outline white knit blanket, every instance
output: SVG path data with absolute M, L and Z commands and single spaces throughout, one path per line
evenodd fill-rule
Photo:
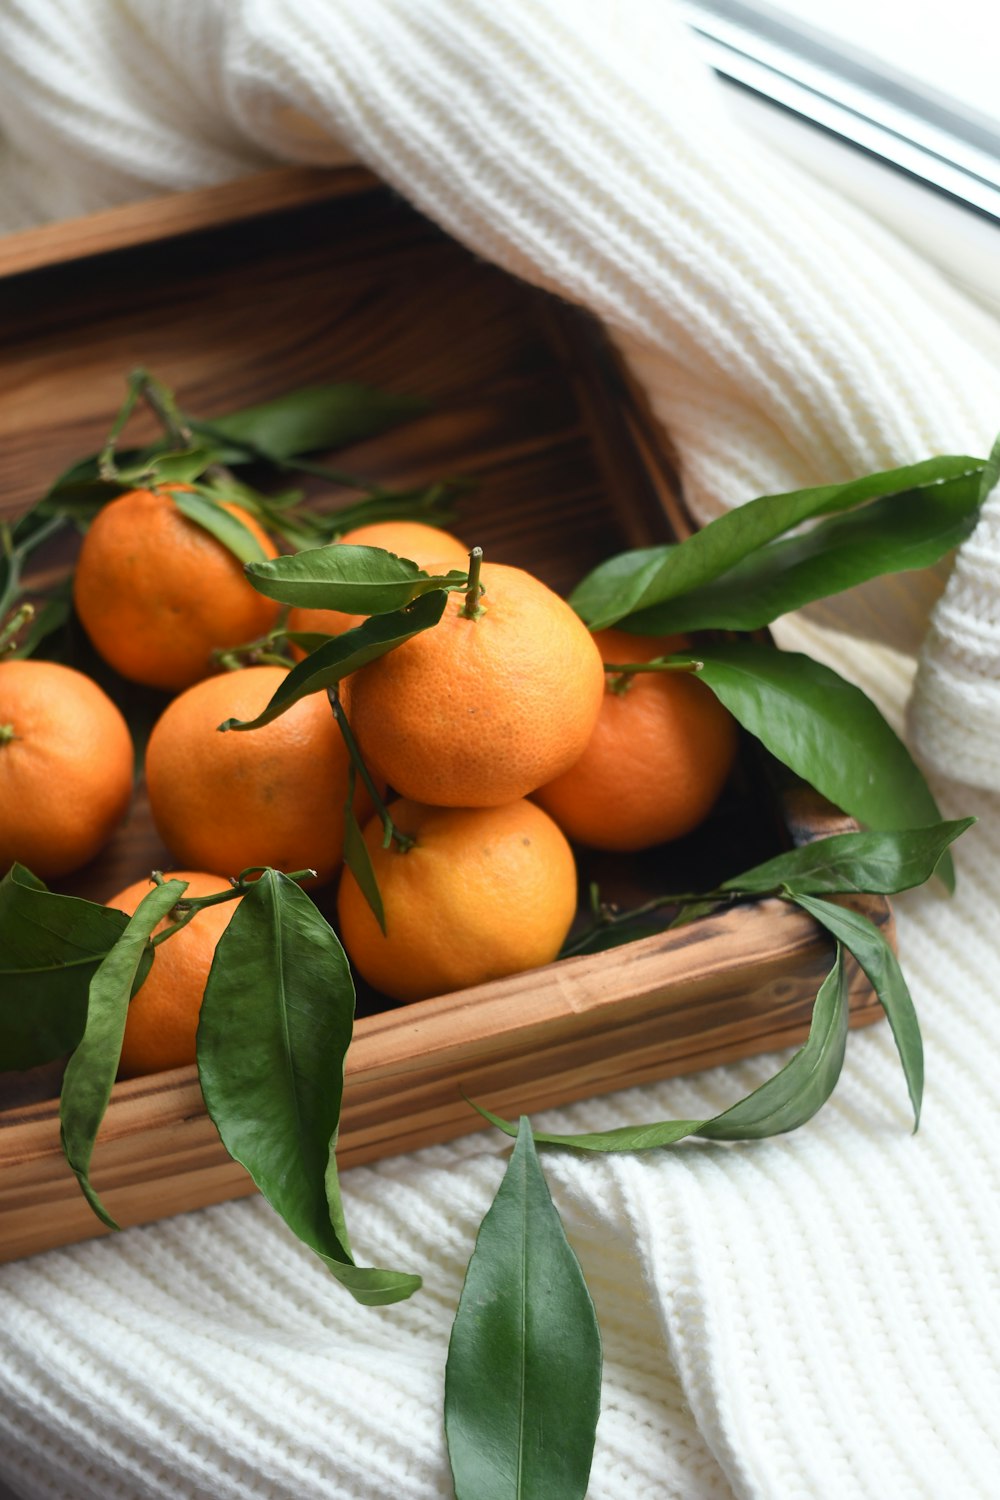
M 833 480 L 941 452 L 985 453 L 1000 422 L 1000 329 L 882 230 L 733 128 L 664 0 L 0 0 L 0 225 L 11 229 L 161 191 L 221 181 L 275 161 L 363 160 L 457 237 L 502 265 L 596 310 L 624 346 L 679 448 L 688 498 L 705 517 L 763 491 Z M 941 580 L 915 575 L 872 586 L 778 625 L 780 643 L 811 651 L 863 685 L 900 726 L 917 671 L 908 727 L 948 817 L 975 811 L 981 822 L 958 848 L 959 894 L 950 904 L 925 891 L 898 900 L 900 947 L 925 1032 L 929 1083 L 921 1132 L 909 1135 L 905 1086 L 885 1027 L 852 1036 L 838 1093 L 816 1121 L 792 1136 L 738 1148 L 703 1144 L 631 1158 L 546 1157 L 546 1172 L 597 1303 L 607 1358 L 591 1500 L 714 1500 L 718 1497 L 968 1500 L 1000 1496 L 1000 1215 L 995 1115 L 1000 961 L 1000 502 L 995 501 L 962 552 L 928 624 Z M 0 1273 L 0 1474 L 29 1496 L 189 1500 L 439 1500 L 451 1493 L 440 1419 L 448 1332 L 477 1226 L 500 1178 L 508 1144 L 488 1134 L 346 1174 L 345 1195 L 359 1255 L 424 1270 L 427 1285 L 409 1304 L 361 1311 L 255 1199 L 9 1266 Z M 565 1130 L 717 1111 L 778 1066 L 769 1058 L 559 1111 L 545 1126 Z

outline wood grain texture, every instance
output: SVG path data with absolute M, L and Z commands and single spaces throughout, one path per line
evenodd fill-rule
M 453 528 L 496 560 L 523 563 L 563 593 L 609 553 L 687 529 L 663 441 L 586 319 L 472 257 L 386 191 L 320 194 L 293 173 L 282 186 L 270 173 L 257 200 L 245 184 L 218 223 L 202 195 L 167 199 L 157 237 L 146 243 L 143 212 L 97 226 L 89 257 L 64 265 L 54 250 L 0 280 L 0 315 L 9 334 L 0 355 L 0 515 L 12 515 L 36 498 L 63 466 L 99 447 L 130 367 L 141 362 L 177 389 L 182 405 L 206 417 L 310 383 L 350 378 L 431 397 L 434 409 L 391 434 L 337 456 L 338 466 L 385 482 L 410 485 L 454 474 L 476 481 Z M 494 984 L 396 1009 L 363 988 L 348 1073 L 339 1155 L 346 1167 L 483 1127 L 462 1092 L 510 1116 L 799 1042 L 833 949 L 825 934 L 787 903 L 761 902 L 594 957 L 570 960 Z M 245 1193 L 253 1187 L 217 1141 L 192 1069 L 117 1084 L 94 1157 L 94 1181 L 119 1221 L 129 1225 Z M 631 905 L 663 890 L 707 887 L 795 842 L 844 826 L 843 817 L 814 797 L 786 806 L 770 789 L 750 743 L 709 822 L 687 839 L 631 858 L 580 853 L 582 889 L 597 879 L 605 898 Z M 58 1149 L 57 1070 L 0 1083 L 0 1243 L 1 1260 L 101 1233 Z M 128 823 L 100 858 L 60 888 L 103 900 L 150 868 L 167 866 L 140 786 Z M 851 978 L 852 1025 L 882 1014 L 857 972 Z M 335 508 L 356 497 L 323 481 L 307 483 L 314 504 Z M 891 934 L 889 904 L 870 899 L 865 908 Z M 69 560 L 59 553 L 40 561 L 50 575 Z M 140 441 L 153 434 L 140 418 L 129 431 Z

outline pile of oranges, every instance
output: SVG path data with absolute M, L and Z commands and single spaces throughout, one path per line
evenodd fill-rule
M 235 556 L 178 510 L 168 490 L 138 490 L 106 504 L 86 535 L 74 578 L 74 607 L 96 650 L 125 678 L 176 693 L 151 732 L 144 770 L 154 822 L 192 896 L 224 890 L 232 876 L 252 866 L 316 870 L 317 886 L 339 878 L 337 909 L 342 941 L 359 974 L 388 996 L 408 1002 L 552 962 L 565 940 L 577 909 L 577 874 L 571 842 L 603 849 L 634 851 L 685 834 L 706 816 L 728 776 L 737 747 L 735 725 L 713 695 L 688 673 L 617 670 L 687 646 L 684 640 L 652 641 L 610 630 L 593 637 L 565 601 L 523 569 L 476 561 L 466 590 L 450 593 L 441 622 L 352 674 L 341 686 L 343 705 L 380 806 L 364 792 L 325 694 L 316 693 L 258 730 L 219 734 L 224 719 L 253 720 L 270 700 L 288 667 L 268 664 L 220 672 L 218 655 L 275 629 L 280 607 L 252 588 Z M 0 872 L 16 860 L 43 877 L 58 877 L 92 858 L 126 815 L 132 788 L 133 750 L 122 714 L 96 684 L 78 672 L 43 661 L 0 661 Z M 216 944 L 235 906 L 231 902 L 204 908 L 164 945 L 130 1009 L 121 1071 L 145 1073 L 193 1061 L 198 1011 Z M 340 542 L 385 548 L 435 573 L 470 568 L 468 549 L 448 533 L 417 522 L 385 522 L 344 534 Z M 354 803 L 381 896 L 384 931 L 343 858 L 346 803 L 355 782 Z M 337 634 L 360 621 L 335 611 L 295 609 L 284 629 Z M 130 913 L 149 886 L 141 880 L 108 902 Z M 276 547 L 249 515 L 237 513 L 269 558 Z

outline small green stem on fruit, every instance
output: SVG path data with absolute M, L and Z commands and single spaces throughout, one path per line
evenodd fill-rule
M 157 946 L 189 923 L 202 909 L 237 899 L 247 893 L 251 883 L 250 877 L 262 873 L 267 867 L 259 866 L 246 868 L 239 876 L 230 878 L 230 889 L 198 897 L 183 896 L 175 903 L 171 914 L 177 918 L 173 923 L 151 939 L 152 946 Z M 297 883 L 316 878 L 316 870 L 308 869 L 289 873 L 287 878 Z M 151 878 L 154 884 L 162 886 L 167 878 L 161 871 L 152 871 Z
M 22 630 L 35 616 L 35 610 L 33 605 L 29 603 L 24 603 L 17 608 L 0 628 L 0 656 L 17 649 L 17 638 Z
M 383 826 L 384 833 L 383 848 L 388 848 L 391 842 L 395 841 L 400 852 L 405 853 L 414 846 L 416 840 L 396 827 L 363 759 L 342 704 L 337 685 L 327 688 L 327 696 L 353 765 L 361 777 Z
M 7 744 L 19 738 L 16 734 L 13 724 L 0 724 L 0 746 Z
M 614 663 L 604 663 L 604 669 L 610 680 L 607 685 L 609 691 L 617 695 L 623 695 L 630 687 L 636 674 L 655 672 L 673 672 L 694 674 L 702 670 L 705 663 L 698 661 L 686 661 L 678 662 L 665 658 L 655 658 L 647 662 L 618 664 Z
M 480 603 L 484 589 L 480 582 L 480 573 L 483 556 L 483 549 L 477 546 L 471 550 L 467 589 L 464 604 L 459 613 L 462 617 L 474 620 L 479 618 L 486 612 Z

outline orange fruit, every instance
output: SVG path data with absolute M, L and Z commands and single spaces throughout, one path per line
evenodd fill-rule
M 267 632 L 276 620 L 280 606 L 256 591 L 248 581 L 239 560 L 203 528 L 182 515 L 167 490 L 136 490 L 119 497 L 100 509 L 84 539 L 74 578 L 74 605 L 88 635 L 101 656 L 125 678 L 158 688 L 180 691 L 215 671 L 211 651 L 240 645 Z M 270 559 L 278 551 L 257 522 L 243 509 L 227 503 L 224 507 L 247 527 Z
M 576 909 L 577 881 L 572 851 L 558 827 L 540 808 L 524 800 L 484 809 L 435 808 L 400 799 L 388 808 L 395 825 L 417 841 L 404 853 L 394 844 L 384 850 L 381 819 L 373 818 L 364 834 L 383 902 L 387 932 L 384 936 L 349 869 L 344 870 L 338 895 L 338 916 L 344 948 L 364 978 L 385 994 L 402 1001 L 417 1000 L 543 965 L 554 960 L 569 930 Z
M 134 1076 L 192 1064 L 195 1060 L 195 1041 L 201 1004 L 217 944 L 241 898 L 200 910 L 183 929 L 156 947 L 152 966 L 129 1006 L 119 1071 L 122 1076 Z M 188 882 L 187 896 L 208 896 L 229 887 L 225 877 L 199 872 L 177 871 L 165 876 Z M 105 904 L 131 915 L 152 886 L 146 878 L 127 887 Z M 164 931 L 174 918 L 163 918 L 154 932 Z
M 95 856 L 125 816 L 132 792 L 134 755 L 130 733 L 121 712 L 96 683 L 78 671 L 50 662 L 30 660 L 0 661 L 0 873 L 17 860 L 45 879 L 70 873 Z
M 589 632 L 565 601 L 527 572 L 510 566 L 484 564 L 481 576 L 485 589 L 478 619 L 465 616 L 465 594 L 451 595 L 440 623 L 351 675 L 346 700 L 357 739 L 369 765 L 400 794 L 436 806 L 486 807 L 511 802 L 561 774 L 582 754 L 599 713 L 605 680 L 599 653 Z
M 571 768 L 536 792 L 535 798 L 572 840 L 602 850 L 636 851 L 687 834 L 705 818 L 718 797 L 733 765 L 737 746 L 736 722 L 711 691 L 688 672 L 634 673 L 618 692 L 621 680 L 609 676 L 598 721 L 585 751 Z M 613 664 L 640 662 L 686 649 L 688 643 L 682 636 L 655 640 L 609 629 L 594 636 L 604 661 Z
M 349 761 L 326 696 L 320 693 L 304 699 L 269 725 L 257 730 L 218 732 L 218 726 L 229 717 L 252 720 L 266 705 L 287 671 L 279 666 L 253 666 L 199 682 L 171 702 L 153 728 L 146 751 L 146 776 L 152 813 L 159 834 L 178 862 L 192 868 L 218 869 L 232 876 L 253 865 L 271 865 L 288 873 L 312 867 L 323 881 L 332 877 L 342 858 Z M 368 805 L 360 791 L 356 804 L 366 812 Z
M 440 571 L 468 568 L 468 549 L 449 532 L 420 522 L 399 520 L 371 523 L 345 533 L 330 545 L 351 544 L 381 548 L 412 561 L 422 568 L 440 565 Z M 314 632 L 339 634 L 360 624 L 367 616 L 326 609 L 295 607 L 289 612 L 287 623 L 289 631 Z M 291 653 L 300 659 L 307 653 L 294 644 Z

